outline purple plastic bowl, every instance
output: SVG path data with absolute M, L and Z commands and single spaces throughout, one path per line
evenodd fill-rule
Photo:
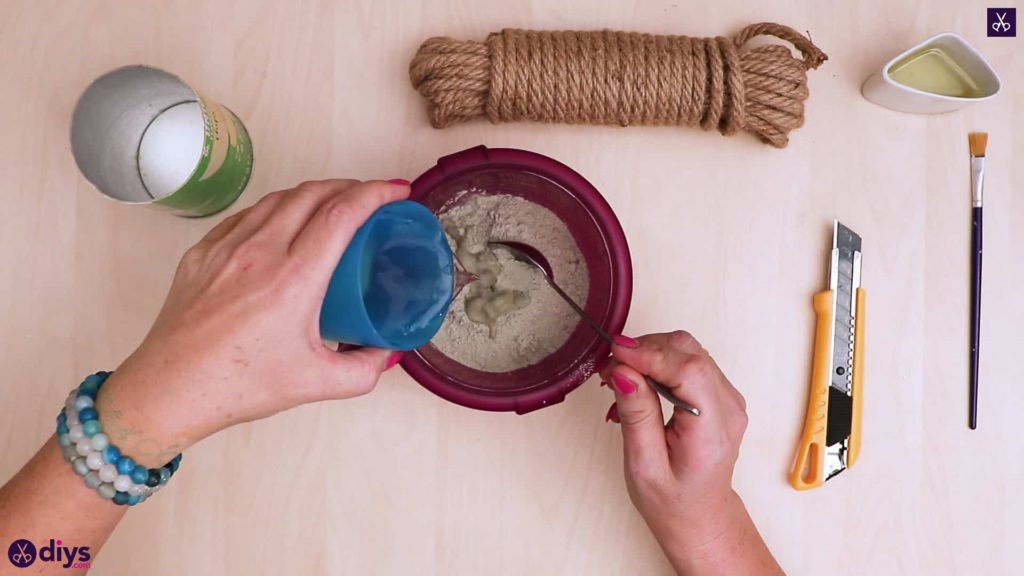
M 585 260 L 589 276 L 589 290 L 585 308 L 589 315 L 611 335 L 621 333 L 629 310 L 632 290 L 632 265 L 626 239 L 620 224 L 605 199 L 586 179 L 560 162 L 540 154 L 518 149 L 491 149 L 479 146 L 444 157 L 412 183 L 411 199 L 420 202 L 437 215 L 470 198 L 473 193 L 463 195 L 458 201 L 451 202 L 459 192 L 471 189 L 483 194 L 506 194 L 519 196 L 548 208 L 566 224 Z M 437 395 L 460 405 L 488 411 L 514 411 L 521 414 L 558 403 L 594 373 L 596 360 L 610 354 L 610 347 L 581 320 L 563 346 L 534 365 L 503 373 L 484 372 L 470 368 L 446 356 L 429 344 L 404 355 L 401 365 L 416 381 Z

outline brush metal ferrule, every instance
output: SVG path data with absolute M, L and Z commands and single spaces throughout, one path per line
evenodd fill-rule
M 972 207 L 981 207 L 983 202 L 983 191 L 984 177 L 985 157 L 979 157 L 971 156 L 972 195 Z

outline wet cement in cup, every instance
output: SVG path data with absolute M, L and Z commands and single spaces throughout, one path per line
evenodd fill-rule
M 461 195 L 456 197 L 451 208 L 441 213 L 441 221 L 460 264 L 481 278 L 461 291 L 450 307 L 444 324 L 431 343 L 443 354 L 471 368 L 488 372 L 506 372 L 535 364 L 564 344 L 579 322 L 579 317 L 547 284 L 540 272 L 523 263 L 514 261 L 505 250 L 490 250 L 485 244 L 490 240 L 516 241 L 534 246 L 548 259 L 556 282 L 583 307 L 589 284 L 586 264 L 565 224 L 548 209 L 519 197 L 508 195 L 474 195 L 469 199 L 460 203 Z

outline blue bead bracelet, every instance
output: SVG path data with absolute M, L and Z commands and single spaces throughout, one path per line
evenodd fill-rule
M 56 435 L 58 444 L 76 473 L 83 477 L 86 486 L 96 491 L 103 498 L 120 505 L 133 506 L 143 501 L 166 484 L 178 469 L 182 457 L 180 453 L 159 468 L 147 468 L 138 464 L 109 442 L 109 438 L 104 434 L 95 405 L 96 395 L 109 376 L 110 372 L 98 372 L 87 377 L 68 397 L 64 407 L 57 417 Z

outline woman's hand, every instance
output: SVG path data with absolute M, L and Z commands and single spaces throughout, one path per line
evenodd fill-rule
M 616 398 L 607 418 L 621 424 L 624 444 L 626 480 L 631 498 L 679 574 L 782 574 L 731 486 L 733 469 L 747 424 L 746 404 L 741 394 L 733 387 L 704 348 L 690 334 L 680 331 L 669 334 L 653 334 L 636 339 L 616 336 L 612 362 L 601 370 L 602 379 L 613 388 Z M 655 391 L 645 383 L 644 374 L 666 385 L 674 394 L 702 411 L 699 417 L 677 409 L 665 425 L 660 400 Z
M 304 183 L 293 189 L 268 194 L 255 205 L 221 222 L 183 256 L 162 311 L 142 344 L 107 381 L 96 400 L 105 430 L 113 443 L 144 465 L 157 467 L 194 442 L 234 424 L 262 418 L 306 402 L 349 397 L 370 392 L 382 372 L 398 361 L 398 353 L 366 348 L 339 353 L 325 348 L 319 334 L 319 311 L 331 275 L 355 231 L 381 205 L 407 197 L 410 189 L 404 181 L 359 183 L 348 179 Z
M 384 350 L 360 349 L 339 353 L 324 348 L 319 335 L 319 312 L 329 279 L 356 229 L 381 205 L 409 196 L 408 182 L 367 182 L 337 180 L 302 184 L 294 189 L 270 194 L 251 207 L 223 221 L 183 257 L 161 313 L 141 346 L 106 381 L 95 400 L 106 436 L 138 465 L 159 467 L 193 443 L 235 423 L 261 418 L 305 402 L 364 394 L 373 388 L 381 372 L 396 362 L 399 356 Z M 96 555 L 128 507 L 112 505 L 82 485 L 82 478 L 65 461 L 53 436 L 0 491 L 0 543 L 22 538 L 39 543 L 57 534 Z M 60 563 L 51 563 L 43 572 L 67 573 Z

